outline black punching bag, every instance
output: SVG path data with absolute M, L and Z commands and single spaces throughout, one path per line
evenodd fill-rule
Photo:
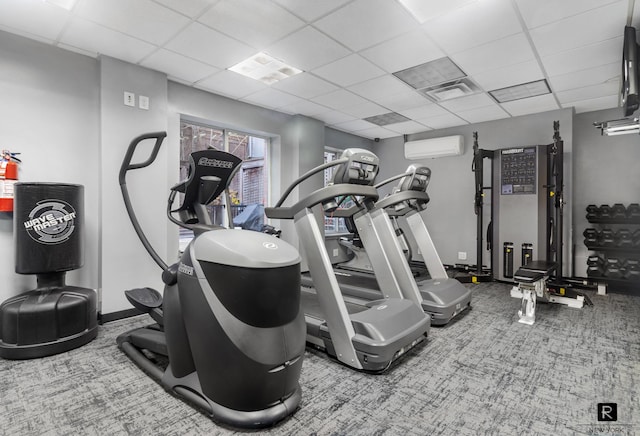
M 14 188 L 14 218 L 15 271 L 20 274 L 37 274 L 37 288 L 6 300 L 0 306 L 0 357 L 8 359 L 31 359 L 64 352 L 88 343 L 97 336 L 97 296 L 94 290 L 65 284 L 65 272 L 82 267 L 83 260 L 84 189 L 83 185 L 48 183 L 17 183 Z

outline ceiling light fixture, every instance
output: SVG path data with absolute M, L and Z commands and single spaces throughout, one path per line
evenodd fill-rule
M 626 119 L 613 120 L 593 123 L 595 127 L 601 129 L 601 135 L 612 136 L 627 134 L 640 134 L 640 118 L 624 118 Z
M 539 80 L 503 88 L 489 91 L 489 94 L 499 103 L 503 103 L 516 100 L 547 94 L 551 92 L 546 79 Z
M 274 58 L 263 52 L 261 52 L 229 68 L 229 70 L 262 82 L 269 85 L 303 72 L 300 69 L 290 66 L 279 60 Z

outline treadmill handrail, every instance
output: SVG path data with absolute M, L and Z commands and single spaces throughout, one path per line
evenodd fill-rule
M 297 213 L 307 208 L 311 208 L 316 205 L 340 196 L 360 196 L 374 201 L 378 200 L 379 195 L 375 187 L 368 185 L 346 184 L 336 184 L 327 186 L 316 190 L 306 197 L 289 207 L 282 207 L 280 202 L 274 207 L 265 207 L 265 213 L 268 218 L 277 219 L 294 219 Z
M 394 176 L 385 180 L 374 185 L 377 190 L 381 187 L 394 181 L 402 178 L 406 176 L 410 176 L 416 173 L 414 172 L 416 171 L 411 171 L 403 173 Z
M 375 209 L 385 209 L 396 205 L 406 201 L 414 200 L 424 204 L 428 203 L 430 199 L 429 195 L 423 191 L 416 191 L 411 190 L 407 191 L 401 191 L 390 195 L 377 201 L 374 206 Z M 354 205 L 353 207 L 338 209 L 332 213 L 332 217 L 347 218 L 352 216 L 362 209 L 362 207 L 358 205 Z M 414 209 L 408 208 L 403 209 L 404 213 L 399 215 L 403 215 Z
M 275 206 L 276 208 L 281 207 L 286 199 L 294 189 L 304 181 L 314 175 L 328 168 L 349 162 L 349 158 L 345 158 L 337 159 L 326 163 L 310 170 L 301 176 L 292 183 L 282 195 L 278 201 Z

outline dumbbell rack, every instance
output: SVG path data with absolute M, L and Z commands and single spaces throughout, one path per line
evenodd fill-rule
M 586 229 L 583 233 L 585 246 L 591 251 L 597 252 L 587 258 L 587 274 L 589 278 L 609 284 L 623 287 L 640 286 L 640 204 L 632 203 L 625 207 L 622 203 L 617 203 L 612 206 L 606 205 L 590 205 L 586 207 L 588 223 L 597 225 Z

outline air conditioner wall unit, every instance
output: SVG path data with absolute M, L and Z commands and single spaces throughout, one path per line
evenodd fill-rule
M 405 153 L 405 158 L 411 160 L 416 160 L 428 158 L 435 158 L 449 156 L 458 156 L 464 154 L 464 137 L 460 135 L 444 137 L 419 140 L 406 142 L 404 147 Z

